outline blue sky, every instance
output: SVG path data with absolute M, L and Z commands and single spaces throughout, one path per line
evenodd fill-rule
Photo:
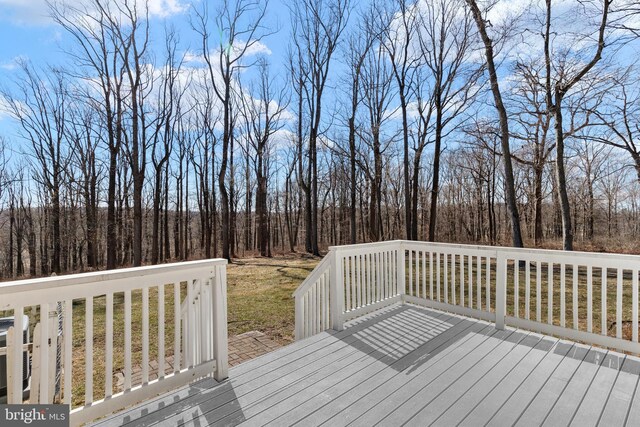
M 64 52 L 69 46 L 69 37 L 48 16 L 47 0 L 0 0 L 0 38 L 2 45 L 0 49 L 0 86 L 10 85 L 16 74 L 16 58 L 26 58 L 36 66 L 55 65 L 69 65 L 69 58 Z M 189 22 L 190 7 L 200 7 L 202 1 L 211 1 L 212 8 L 219 4 L 220 0 L 148 0 L 151 14 L 152 39 L 156 42 L 159 61 L 161 57 L 163 24 L 174 25 L 179 32 L 183 51 L 189 51 L 197 55 L 200 48 L 199 41 Z M 270 53 L 268 57 L 272 67 L 271 75 L 281 78 L 280 84 L 286 84 L 287 48 L 290 36 L 289 25 L 289 12 L 285 4 L 291 0 L 270 0 L 265 24 L 270 27 L 279 27 L 280 31 L 271 35 L 262 41 Z M 340 86 L 342 67 L 342 52 L 337 52 L 334 58 L 327 96 L 323 108 L 326 115 L 336 110 L 336 104 L 343 92 Z M 529 4 L 530 0 L 503 0 L 493 8 L 487 18 L 497 26 L 510 15 L 517 15 Z M 515 37 L 512 41 L 512 46 L 502 50 L 512 56 L 526 56 L 531 52 L 535 55 L 540 55 L 540 37 L 528 37 L 526 41 L 521 37 Z M 7 135 L 13 142 L 14 123 L 0 112 L 0 135 Z M 626 62 L 637 56 L 638 43 L 626 48 L 631 54 L 617 56 L 627 57 Z M 554 12 L 562 14 L 564 1 L 557 1 Z M 501 75 L 508 77 L 510 72 L 507 61 L 500 71 Z M 508 91 L 509 84 L 508 78 L 502 81 L 503 91 Z M 72 3 L 79 3 L 87 0 L 63 0 Z M 357 12 L 353 12 L 351 22 L 357 20 Z M 363 6 L 364 2 L 355 2 L 355 6 Z M 587 24 L 581 22 L 574 24 L 583 27 Z M 535 28 L 533 32 L 523 34 L 535 34 Z
M 27 57 L 35 64 L 60 62 L 63 58 L 63 51 L 68 42 L 67 37 L 61 29 L 49 18 L 46 0 L 0 0 L 0 38 L 2 45 L 0 52 L 0 66 L 3 71 L 11 71 L 16 57 Z M 175 25 L 179 31 L 185 48 L 197 49 L 198 45 L 188 21 L 189 7 L 198 7 L 199 0 L 149 0 L 153 27 L 160 31 L 164 22 Z M 288 10 L 280 0 L 270 0 L 266 24 L 270 26 L 280 25 L 281 29 L 278 33 L 271 35 L 265 42 L 273 53 L 274 63 L 284 59 L 288 37 Z M 78 3 L 82 0 L 66 0 Z
M 47 0 L 0 0 L 0 38 L 2 45 L 0 49 L 0 85 L 10 85 L 16 74 L 16 58 L 27 58 L 34 66 L 59 65 L 70 65 L 69 59 L 65 52 L 70 42 L 68 35 L 48 17 Z M 151 16 L 152 39 L 156 44 L 159 59 L 161 59 L 163 28 L 165 24 L 175 26 L 179 33 L 183 52 L 189 51 L 197 54 L 200 48 L 199 41 L 189 22 L 190 7 L 199 7 L 202 0 L 148 0 Z M 280 31 L 263 40 L 270 53 L 268 57 L 273 68 L 272 75 L 284 75 L 283 67 L 286 63 L 287 48 L 289 33 L 288 26 L 289 12 L 282 0 L 270 0 L 265 24 L 271 27 L 279 27 Z M 0 114 L 0 133 L 10 137 L 14 135 L 12 121 Z M 73 3 L 79 3 L 84 0 L 64 0 Z
M 42 62 L 54 61 L 60 56 L 58 44 L 62 34 L 45 18 L 34 16 L 31 24 L 25 19 L 29 17 L 16 11 L 21 8 L 17 6 L 10 6 L 3 4 L 5 0 L 0 0 L 0 40 L 2 40 L 2 47 L 0 51 L 0 67 L 4 76 L 15 67 L 15 59 L 21 56 L 31 58 L 35 61 Z

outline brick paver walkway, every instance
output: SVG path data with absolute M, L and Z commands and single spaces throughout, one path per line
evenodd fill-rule
M 234 366 L 246 361 L 252 359 L 281 347 L 281 345 L 267 337 L 266 335 L 258 331 L 251 331 L 243 334 L 234 336 L 229 338 L 229 365 Z M 132 387 L 142 383 L 142 365 L 132 367 Z M 122 391 L 124 387 L 124 371 L 119 371 L 114 375 L 116 386 L 116 392 Z M 157 378 L 158 374 L 158 361 L 152 360 L 149 364 L 149 380 L 151 381 Z M 173 372 L 173 356 L 170 356 L 165 359 L 165 370 L 166 374 Z
M 229 365 L 234 366 L 248 360 L 252 359 L 281 347 L 281 345 L 270 339 L 264 334 L 258 331 L 251 331 L 246 333 L 229 338 Z

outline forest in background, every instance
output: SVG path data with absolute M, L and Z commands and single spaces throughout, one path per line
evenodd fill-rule
M 611 251 L 640 252 L 640 70 L 635 62 L 640 45 L 640 9 L 634 1 L 529 1 L 513 9 L 508 1 L 442 0 L 433 1 L 373 0 L 365 5 L 347 0 L 303 0 L 287 3 L 288 56 L 276 73 L 266 48 L 270 36 L 283 29 L 271 27 L 269 4 L 261 0 L 197 2 L 188 9 L 190 29 L 152 28 L 147 2 L 139 0 L 51 1 L 50 15 L 73 44 L 64 53 L 68 66 L 38 66 L 20 59 L 12 82 L 1 84 L 0 109 L 15 122 L 16 134 L 0 135 L 0 265 L 0 278 L 5 279 L 213 257 L 228 258 L 299 251 L 318 255 L 330 245 L 393 239 L 404 239 Z M 184 50 L 180 31 L 187 31 L 199 41 L 197 50 Z

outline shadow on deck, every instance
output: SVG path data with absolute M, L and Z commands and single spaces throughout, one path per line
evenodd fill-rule
M 298 342 L 232 368 L 229 380 L 219 383 L 211 379 L 206 379 L 99 422 L 106 425 L 270 425 L 376 425 L 543 425 L 595 425 L 606 421 L 606 425 L 624 425 L 640 418 L 640 397 L 636 391 L 640 374 L 640 358 L 511 328 L 500 332 L 490 323 L 410 305 L 386 308 L 349 323 L 343 332 L 329 331 Z

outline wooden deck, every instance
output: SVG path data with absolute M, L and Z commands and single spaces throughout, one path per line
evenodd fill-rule
M 464 425 L 516 425 L 585 426 L 601 424 L 609 426 L 638 425 L 640 418 L 640 359 L 615 352 L 519 330 L 498 331 L 490 323 L 409 305 L 389 307 L 349 323 L 343 332 L 325 332 L 272 352 L 231 369 L 228 380 L 220 383 L 207 379 L 101 421 L 97 425 L 239 425 L 312 426 L 324 424 L 331 426 L 353 425 L 362 426 L 437 425 L 441 426 Z

